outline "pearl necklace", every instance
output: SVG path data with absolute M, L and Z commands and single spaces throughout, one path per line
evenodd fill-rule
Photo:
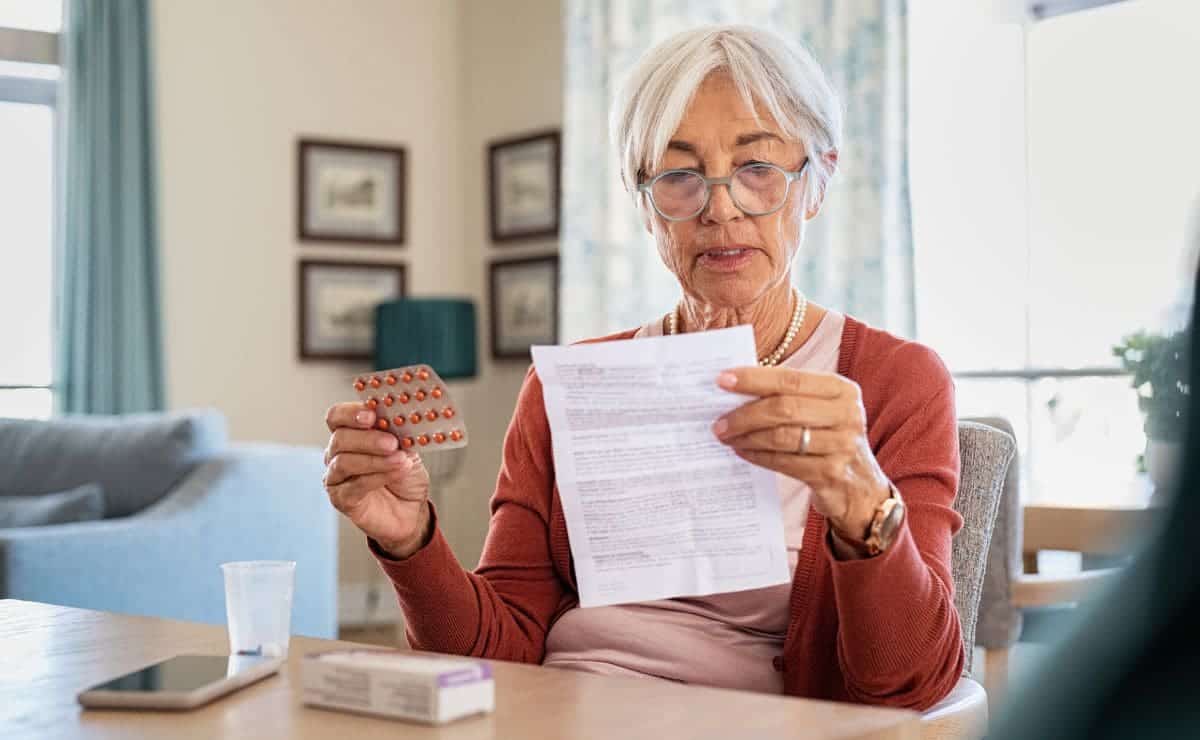
M 804 321 L 807 310 L 807 298 L 793 287 L 792 295 L 797 303 L 788 328 L 780 344 L 768 355 L 758 360 L 759 365 L 765 367 L 778 365 L 795 338 Z M 674 335 L 678 333 L 678 308 L 669 314 L 667 318 L 667 335 Z

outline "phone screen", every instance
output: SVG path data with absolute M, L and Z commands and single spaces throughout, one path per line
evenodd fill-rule
M 270 657 L 237 655 L 220 656 L 183 655 L 174 657 L 95 686 L 91 690 L 121 692 L 189 692 L 275 659 Z

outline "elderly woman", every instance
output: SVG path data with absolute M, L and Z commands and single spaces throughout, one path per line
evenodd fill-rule
M 791 286 L 790 265 L 803 244 L 806 222 L 816 216 L 836 165 L 840 133 L 839 102 L 810 55 L 763 30 L 720 26 L 681 33 L 651 50 L 634 71 L 614 106 L 612 126 L 625 180 L 664 263 L 679 281 L 682 297 L 672 313 L 600 341 L 693 332 L 744 324 L 752 325 L 760 359 L 757 367 L 733 368 L 713 380 L 723 387 L 755 398 L 717 421 L 712 432 L 743 459 L 776 472 L 793 581 L 773 588 L 580 609 L 539 378 L 529 371 L 506 437 L 484 552 L 474 573 L 461 568 L 439 530 L 420 458 L 398 448 L 391 434 L 371 430 L 374 414 L 355 403 L 330 408 L 326 485 L 332 504 L 361 529 L 396 590 L 414 647 L 442 652 L 810 697 L 927 709 L 946 695 L 961 675 L 964 658 L 950 571 L 951 538 L 962 522 L 951 507 L 960 474 L 952 378 L 934 352 L 809 301 Z

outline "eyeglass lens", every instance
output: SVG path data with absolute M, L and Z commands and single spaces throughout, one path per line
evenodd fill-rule
M 783 171 L 775 167 L 759 164 L 750 164 L 737 169 L 733 174 L 730 186 L 730 194 L 735 204 L 744 212 L 751 215 L 759 215 L 771 212 L 782 206 L 788 190 L 788 177 Z M 651 188 L 651 195 L 655 206 L 665 217 L 683 219 L 697 215 L 705 207 L 708 196 L 708 187 L 704 178 L 696 172 L 678 171 L 666 173 L 655 180 Z

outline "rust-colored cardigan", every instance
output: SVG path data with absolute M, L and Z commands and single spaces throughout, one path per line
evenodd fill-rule
M 951 579 L 951 538 L 962 520 L 951 507 L 959 478 L 959 454 L 953 381 L 939 357 L 925 346 L 901 339 L 847 316 L 837 371 L 860 385 L 868 423 L 870 444 L 883 471 L 900 490 L 909 510 L 901 537 L 881 557 L 843 562 L 832 557 L 825 518 L 810 510 L 805 539 L 794 574 L 790 603 L 790 621 L 781 656 L 774 660 L 789 695 L 925 709 L 939 702 L 954 687 L 964 668 L 963 646 Z M 372 548 L 394 585 L 407 622 L 410 642 L 417 649 L 539 664 L 544 657 L 546 634 L 558 616 L 578 603 L 565 520 L 555 482 L 550 434 L 540 381 L 531 368 L 522 387 L 504 444 L 502 465 L 491 504 L 491 521 L 480 562 L 474 573 L 463 570 L 437 526 L 429 544 L 404 561 L 390 560 Z M 629 339 L 632 330 L 603 339 Z

